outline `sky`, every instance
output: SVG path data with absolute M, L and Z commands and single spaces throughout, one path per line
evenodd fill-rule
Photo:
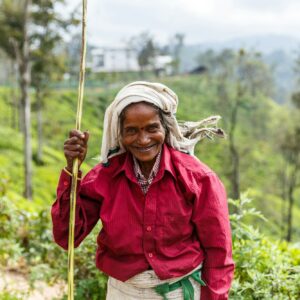
M 161 44 L 167 43 L 175 33 L 185 33 L 185 44 L 197 44 L 207 42 L 220 42 L 239 37 L 270 34 L 283 35 L 300 38 L 300 0 L 199 0 L 88 0 L 88 16 L 87 27 L 89 43 L 100 46 L 122 47 L 131 37 L 147 31 L 153 36 L 155 41 Z M 76 6 L 81 8 L 81 0 L 66 0 L 67 8 L 62 9 L 65 14 Z

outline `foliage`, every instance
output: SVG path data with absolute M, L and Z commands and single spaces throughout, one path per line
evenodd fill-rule
M 57 254 L 52 243 L 52 234 L 49 225 L 48 213 L 44 210 L 38 211 L 36 207 L 28 208 L 29 205 L 27 200 L 19 201 L 24 203 L 25 201 L 28 209 L 23 209 L 19 202 L 18 205 L 6 196 L 1 196 L 0 201 L 1 211 L 0 216 L 1 228 L 3 228 L 0 235 L 1 248 L 0 259 L 1 265 L 11 269 L 15 269 L 19 271 L 27 271 L 30 266 L 35 266 L 43 263 L 51 265 L 55 260 Z
M 234 206 L 237 212 L 231 215 L 231 221 L 233 240 L 233 252 L 236 265 L 235 278 L 232 287 L 230 299 L 300 299 L 300 246 L 274 240 L 264 235 L 257 229 L 245 223 L 245 219 L 250 216 L 266 220 L 260 213 L 252 207 L 252 203 L 244 193 L 240 200 L 230 200 L 230 205 Z M 66 252 L 53 243 L 48 213 L 44 211 L 37 213 L 32 213 L 23 209 L 18 209 L 16 204 L 6 197 L 1 197 L 0 225 L 3 230 L 0 237 L 1 245 L 0 249 L 6 249 L 0 252 L 0 264 L 10 268 L 28 270 L 33 287 L 36 280 L 45 280 L 52 283 L 61 279 L 66 280 L 67 269 L 67 259 Z M 94 259 L 96 248 L 96 236 L 100 228 L 99 224 L 75 252 L 75 271 L 76 293 L 75 299 L 105 299 L 106 287 L 106 276 L 97 270 L 94 263 Z M 12 295 L 10 299 L 19 299 Z M 11 255 L 10 260 L 6 258 Z
M 105 299 L 106 293 L 106 287 L 107 277 L 95 267 L 95 259 L 90 259 L 95 257 L 96 249 L 96 238 L 99 232 L 100 228 L 100 223 L 93 231 L 90 236 L 86 239 L 80 247 L 76 249 L 75 256 L 75 264 L 76 268 L 75 272 L 76 290 L 75 300 L 87 299 L 96 300 L 101 299 Z
M 284 139 L 283 124 L 287 125 L 286 119 L 292 121 L 289 108 L 280 106 L 264 95 L 257 94 L 246 102 L 246 106 L 240 111 L 236 129 L 236 140 L 242 155 L 241 166 L 241 191 L 251 187 L 249 194 L 254 199 L 252 203 L 237 202 L 242 207 L 233 215 L 232 224 L 234 239 L 234 251 L 236 266 L 236 279 L 233 284 L 232 299 L 297 299 L 299 277 L 295 266 L 299 265 L 299 250 L 297 246 L 275 240 L 283 236 L 283 230 L 281 184 L 278 175 L 284 162 L 282 155 L 278 149 L 278 142 Z M 62 146 L 68 132 L 74 125 L 76 102 L 76 90 L 56 89 L 44 99 L 44 130 L 45 140 L 44 165 L 34 164 L 34 200 L 30 203 L 22 197 L 22 135 L 13 129 L 8 127 L 10 114 L 9 103 L 3 99 L 9 96 L 7 89 L 1 88 L 0 93 L 0 109 L 2 113 L 0 120 L 0 169 L 2 174 L 0 184 L 1 199 L 0 228 L 0 264 L 13 269 L 17 268 L 29 272 L 32 283 L 40 279 L 52 282 L 56 280 L 66 280 L 67 257 L 65 252 L 53 243 L 52 239 L 49 209 L 55 197 L 55 188 L 60 170 L 64 165 Z M 222 114 L 227 121 L 220 124 L 228 132 L 228 117 L 218 97 L 218 81 L 209 76 L 169 77 L 161 80 L 178 94 L 180 103 L 177 115 L 179 119 L 196 121 L 213 114 Z M 83 123 L 83 129 L 91 132 L 87 161 L 83 168 L 84 173 L 98 162 L 92 158 L 98 157 L 102 131 L 101 127 L 105 108 L 112 100 L 122 83 L 109 86 L 101 85 L 86 90 Z M 98 228 L 76 250 L 76 299 L 93 299 L 97 293 L 104 296 L 106 280 L 105 276 L 95 268 L 93 259 L 96 248 L 95 240 Z M 212 141 L 206 140 L 197 146 L 196 155 L 204 162 L 214 169 L 224 182 L 230 192 L 228 149 L 228 140 Z M 294 238 L 299 240 L 300 216 L 299 203 L 295 202 L 294 210 Z M 246 213 L 244 209 L 246 205 L 252 205 L 262 211 L 269 221 L 265 222 L 252 211 Z M 35 154 L 37 145 L 37 133 L 33 129 L 33 149 Z M 256 224 L 261 230 L 255 229 L 248 224 Z M 295 193 L 296 201 L 299 193 L 299 188 Z M 31 127 L 36 128 L 35 119 Z M 232 85 L 228 84 L 228 89 L 232 90 Z M 264 234 L 272 235 L 272 239 Z
M 15 52 L 12 43 L 13 40 L 20 41 L 22 40 L 23 30 L 23 11 L 24 1 L 20 0 L 4 0 L 0 2 L 1 7 L 0 14 L 0 46 L 10 57 L 15 58 Z
M 260 212 L 253 208 L 249 208 L 251 201 L 244 193 L 240 200 L 230 201 L 230 204 L 234 206 L 238 212 L 231 215 L 231 221 L 233 240 L 233 247 L 234 259 L 236 264 L 235 279 L 233 283 L 230 299 L 299 299 L 300 295 L 300 247 L 296 245 L 291 245 L 285 242 L 276 241 L 261 234 L 259 230 L 250 225 L 246 225 L 244 222 L 245 217 L 253 216 L 264 219 Z
M 55 8 L 56 3 L 65 4 L 64 0 L 55 1 L 51 0 L 33 0 L 33 8 L 32 17 L 34 25 L 34 31 L 31 37 L 31 42 L 33 46 L 31 57 L 33 62 L 32 69 L 32 85 L 38 89 L 45 89 L 51 80 L 60 80 L 66 68 L 62 54 L 59 55 L 57 49 L 58 44 L 62 41 L 62 34 L 66 32 L 72 25 L 78 25 L 78 20 L 74 18 L 69 19 L 64 19 L 57 11 Z
M 53 70 L 53 66 L 49 66 L 50 61 L 55 64 L 59 63 L 59 61 L 53 58 L 53 49 L 56 43 L 61 40 L 61 28 L 66 29 L 72 25 L 78 24 L 78 20 L 73 17 L 70 19 L 64 19 L 54 9 L 58 2 L 64 4 L 65 0 L 59 0 L 55 1 L 51 0 L 33 0 L 30 8 L 31 14 L 31 23 L 30 42 L 32 50 L 32 58 L 34 62 L 33 71 L 37 70 L 40 71 L 51 67 Z M 17 42 L 18 47 L 22 49 L 24 18 L 24 10 L 25 0 L 4 0 L 0 2 L 1 9 L 0 12 L 0 45 L 11 58 L 16 58 L 16 52 L 13 46 L 13 41 Z M 33 77 L 42 75 L 42 72 L 34 72 Z M 41 60 L 45 62 L 44 66 L 42 65 Z M 46 55 L 50 53 L 52 55 Z
M 231 219 L 236 270 L 230 299 L 300 299 L 300 246 L 278 240 L 292 233 L 296 240 L 300 238 L 299 179 L 299 111 L 278 105 L 269 98 L 273 94 L 272 71 L 263 63 L 259 53 L 225 49 L 219 53 L 210 50 L 198 56 L 198 62 L 208 67 L 208 72 L 202 76 L 160 78 L 179 95 L 180 103 L 177 117 L 184 120 L 198 120 L 213 114 L 220 114 L 224 117 L 223 126 L 233 140 L 215 141 L 213 147 L 209 140 L 196 147 L 196 155 L 218 173 L 226 185 L 228 192 L 232 193 L 230 145 L 234 147 L 240 158 L 239 171 L 240 190 L 251 188 L 249 195 L 254 198 L 253 203 L 243 194 L 240 200 L 230 201 L 233 213 Z M 49 207 L 55 196 L 55 188 L 59 171 L 64 165 L 62 144 L 70 129 L 75 126 L 76 90 L 53 89 L 50 93 L 40 93 L 33 104 L 33 115 L 43 108 L 44 156 L 42 165 L 37 163 L 38 134 L 36 118 L 32 122 L 33 133 L 34 187 L 34 202 L 29 202 L 21 196 L 24 178 L 22 157 L 23 145 L 22 135 L 8 125 L 17 113 L 16 101 L 10 100 L 12 96 L 7 89 L 0 89 L 1 128 L 0 150 L 0 266 L 28 274 L 32 285 L 38 280 L 44 280 L 50 283 L 60 280 L 66 281 L 67 267 L 67 254 L 53 243 Z M 65 67 L 65 58 L 61 49 L 57 49 L 61 36 L 61 28 L 66 29 L 68 24 L 76 24 L 77 20 L 63 20 L 53 7 L 58 3 L 64 4 L 64 0 L 32 0 L 31 7 L 30 45 L 32 68 L 32 86 L 37 89 L 45 89 L 51 80 L 60 80 Z M 88 74 L 87 79 L 92 79 L 90 89 L 86 90 L 83 127 L 91 132 L 89 152 L 83 172 L 98 162 L 94 158 L 98 155 L 101 137 L 104 111 L 121 85 L 138 78 L 138 74 Z M 105 299 L 106 276 L 96 269 L 93 258 L 96 250 L 96 236 L 99 230 L 99 224 L 76 251 L 75 260 L 76 299 Z M 16 59 L 16 53 L 21 52 L 24 42 L 24 0 L 2 0 L 0 14 L 0 46 L 10 59 Z M 145 77 L 150 75 L 158 49 L 153 37 L 146 32 L 132 39 L 131 44 L 138 53 L 139 63 Z M 175 34 L 168 50 L 174 57 L 174 68 L 178 71 L 181 50 L 184 42 L 184 34 Z M 77 62 L 80 37 L 76 36 L 69 45 L 71 75 L 77 74 Z M 22 295 L 2 291 L 0 299 L 21 299 Z M 300 92 L 293 92 L 291 99 L 295 109 L 300 107 Z M 286 202 L 289 197 L 290 201 L 289 217 L 293 213 L 293 225 L 286 226 L 287 216 Z M 256 210 L 262 210 L 268 221 Z M 259 228 L 249 224 L 256 224 Z
M 241 191 L 251 187 L 255 192 L 254 200 L 270 221 L 261 228 L 263 231 L 281 236 L 280 230 L 273 229 L 281 226 L 281 208 L 282 190 L 279 175 L 284 165 L 284 161 L 278 147 L 279 142 L 285 138 L 283 129 L 290 117 L 290 109 L 278 105 L 268 98 L 258 95 L 251 100 L 251 108 L 242 109 L 237 121 L 236 134 L 236 142 L 241 154 L 240 173 Z M 44 118 L 43 122 L 44 130 L 44 165 L 40 166 L 35 164 L 33 169 L 34 175 L 34 201 L 44 205 L 51 203 L 55 196 L 55 188 L 57 181 L 57 175 L 64 164 L 64 158 L 62 152 L 62 145 L 70 129 L 75 125 L 76 105 L 77 95 L 76 90 L 58 89 L 44 98 Z M 217 97 L 217 82 L 205 76 L 192 76 L 187 78 L 183 77 L 166 78 L 161 81 L 168 85 L 178 94 L 180 102 L 177 117 L 182 120 L 199 120 L 214 114 L 223 116 L 220 125 L 228 132 L 228 118 Z M 0 168 L 3 174 L 7 177 L 9 194 L 14 193 L 22 194 L 22 182 L 23 178 L 22 165 L 22 135 L 7 127 L 9 123 L 10 111 L 9 105 L 1 99 L 9 96 L 7 89 L 0 89 L 0 107 L 2 114 L 0 120 L 0 131 L 2 138 L 0 142 Z M 102 122 L 105 108 L 112 100 L 122 83 L 109 87 L 87 88 L 85 93 L 82 129 L 90 131 L 89 149 L 84 170 L 87 170 L 98 162 L 94 158 L 99 155 L 102 131 Z M 229 176 L 229 171 L 231 167 L 228 150 L 228 140 L 206 140 L 198 144 L 195 153 L 202 161 L 210 166 L 221 177 L 230 195 L 231 187 Z M 300 219 L 295 217 L 294 222 L 295 239 L 299 238 Z M 37 131 L 33 130 L 33 152 L 35 157 L 37 146 Z M 295 215 L 298 215 L 299 205 L 296 200 L 294 209 Z M 33 112 L 33 129 L 37 128 L 35 112 Z M 276 210 L 272 209 L 276 200 Z M 296 199 L 300 191 L 296 191 Z
M 0 265 L 6 269 L 29 273 L 29 278 L 33 288 L 35 282 L 38 280 L 46 281 L 52 284 L 60 280 L 67 280 L 67 252 L 61 249 L 53 242 L 49 210 L 37 210 L 35 207 L 31 213 L 30 209 L 18 208 L 19 204 L 15 204 L 12 200 L 5 196 L 0 197 L 0 226 L 2 229 L 0 233 Z M 96 235 L 99 230 L 98 226 L 93 232 L 76 251 L 75 262 L 76 299 L 99 299 L 99 295 L 104 298 L 106 287 L 106 277 L 96 269 L 93 257 L 95 256 L 96 248 Z M 23 200 L 27 202 L 27 206 L 34 205 L 26 200 Z
M 147 32 L 143 32 L 137 36 L 131 38 L 131 39 L 128 44 L 132 48 L 136 51 L 137 51 L 138 59 L 138 63 L 142 72 L 147 67 L 153 65 L 154 59 L 156 55 L 157 49 L 157 48 L 154 41 L 152 36 Z

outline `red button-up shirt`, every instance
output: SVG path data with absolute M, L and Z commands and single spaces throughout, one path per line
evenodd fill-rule
M 146 270 L 151 266 L 160 279 L 166 279 L 185 275 L 203 262 L 202 276 L 207 285 L 201 288 L 201 300 L 215 300 L 228 299 L 228 293 L 233 276 L 234 264 L 232 258 L 232 247 L 226 195 L 223 185 L 213 171 L 194 157 L 180 152 L 164 145 L 159 170 L 147 193 L 144 195 L 134 173 L 132 156 L 129 152 L 113 157 L 109 162 L 109 166 L 97 165 L 79 183 L 76 210 L 75 246 L 79 245 L 84 238 L 88 235 L 100 218 L 103 225 L 97 239 L 98 247 L 96 255 L 96 266 L 105 273 L 117 279 L 124 281 L 137 274 Z M 57 199 L 52 208 L 53 231 L 55 241 L 66 250 L 68 239 L 70 176 L 62 172 L 57 191 Z M 69 185 L 64 185 L 67 180 Z

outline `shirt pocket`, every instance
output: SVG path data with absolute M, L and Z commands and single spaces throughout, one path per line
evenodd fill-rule
M 170 250 L 168 251 L 177 250 L 182 250 L 187 245 L 187 241 L 190 237 L 192 233 L 192 226 L 190 222 L 190 218 L 188 216 L 184 216 L 179 214 L 174 214 L 170 215 L 167 215 L 162 218 L 163 222 L 159 228 L 160 243 L 159 243 L 163 251 Z
M 141 247 L 141 233 L 137 230 L 132 230 L 129 225 L 122 222 L 116 221 L 112 221 L 110 222 L 106 222 L 103 224 L 103 228 L 99 236 L 99 241 L 103 243 L 110 251 L 117 255 L 125 255 L 136 254 L 140 251 Z

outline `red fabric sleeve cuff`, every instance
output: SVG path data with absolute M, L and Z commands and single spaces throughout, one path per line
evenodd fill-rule
M 60 179 L 59 177 L 59 182 L 58 186 L 60 187 L 64 187 L 63 189 L 67 188 L 71 185 L 72 179 L 71 173 L 67 172 L 64 168 L 61 172 Z M 78 174 L 78 181 L 81 181 L 82 172 L 79 169 Z

